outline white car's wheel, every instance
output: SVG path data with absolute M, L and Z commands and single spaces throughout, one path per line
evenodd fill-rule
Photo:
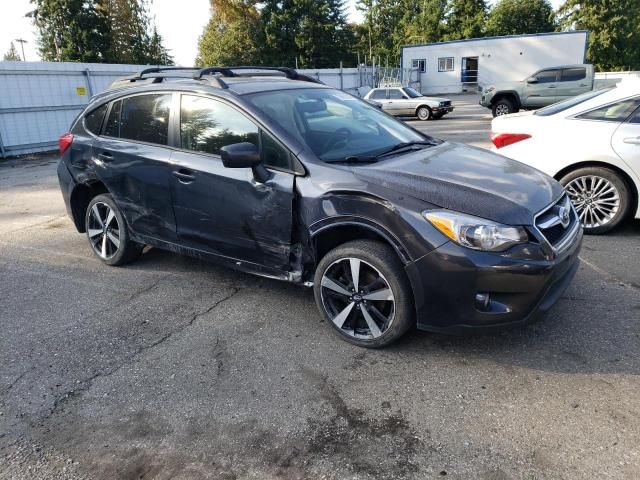
M 560 179 L 561 183 L 565 188 L 573 203 L 586 233 L 591 234 L 603 234 L 613 229 L 625 219 L 631 206 L 631 194 L 626 182 L 615 172 L 606 168 L 598 167 L 588 167 L 574 170 Z
M 416 113 L 418 118 L 419 119 L 423 121 L 430 120 L 432 117 L 432 112 L 430 108 L 426 106 L 422 106 L 418 108 Z

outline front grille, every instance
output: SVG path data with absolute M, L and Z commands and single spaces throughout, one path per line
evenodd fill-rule
M 561 249 L 570 240 L 569 236 L 575 233 L 578 222 L 578 218 L 568 196 L 565 193 L 558 201 L 537 215 L 535 221 L 535 226 L 547 242 L 555 249 Z

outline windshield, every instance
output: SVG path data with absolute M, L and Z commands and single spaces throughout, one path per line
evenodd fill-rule
M 281 127 L 311 149 L 320 160 L 332 162 L 361 157 L 371 157 L 387 151 L 402 144 L 434 140 L 420 134 L 365 102 L 339 90 L 312 88 L 259 93 L 248 96 L 248 100 Z
M 545 116 L 549 116 L 564 111 L 601 94 L 611 90 L 610 88 L 599 90 L 591 91 L 548 106 L 536 111 L 534 115 Z
M 406 87 L 403 89 L 407 95 L 411 98 L 413 98 L 422 97 L 423 95 L 414 89 L 409 87 Z

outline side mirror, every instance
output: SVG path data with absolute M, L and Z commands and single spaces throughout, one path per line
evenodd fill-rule
M 261 162 L 261 158 L 259 150 L 254 144 L 247 142 L 238 143 L 227 145 L 221 148 L 221 157 L 223 164 L 226 168 L 251 168 L 256 179 L 262 183 L 269 179 L 269 173 L 264 167 Z
M 533 84 L 538 83 L 538 79 L 535 77 L 529 77 L 526 81 L 528 82 L 526 83 Z

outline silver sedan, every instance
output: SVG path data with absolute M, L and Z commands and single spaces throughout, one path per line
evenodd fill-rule
M 365 95 L 364 99 L 372 103 L 380 105 L 383 111 L 395 116 L 416 116 L 421 120 L 440 119 L 446 114 L 452 112 L 454 108 L 450 99 L 437 97 L 428 97 L 409 87 L 387 87 L 383 88 L 374 88 Z

